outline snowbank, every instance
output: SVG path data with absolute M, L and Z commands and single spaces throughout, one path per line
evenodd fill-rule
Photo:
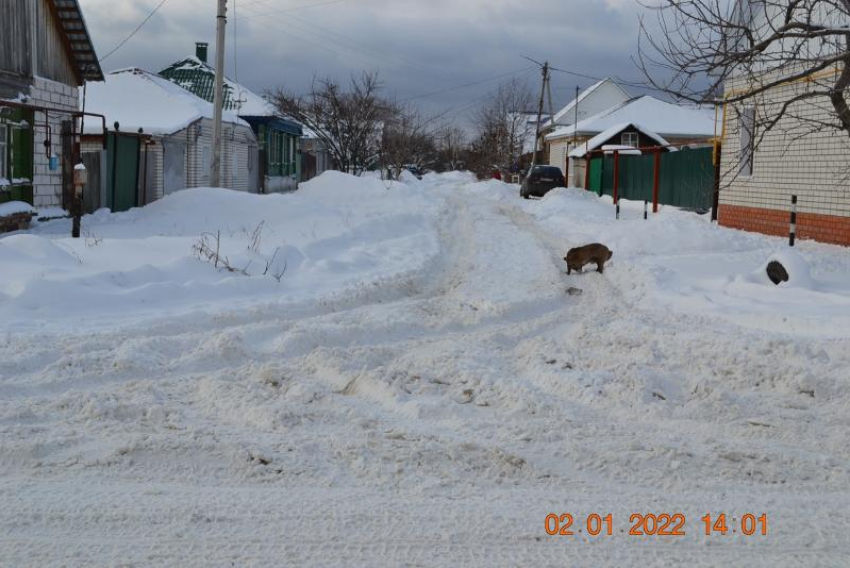
M 126 325 L 143 318 L 201 310 L 211 312 L 235 310 L 265 302 L 297 305 L 355 289 L 366 290 L 374 283 L 422 270 L 437 252 L 435 220 L 441 200 L 420 194 L 407 186 L 327 172 L 292 194 L 254 195 L 222 189 L 203 188 L 180 191 L 148 206 L 115 215 L 103 210 L 82 219 L 84 239 L 71 240 L 68 219 L 42 223 L 30 234 L 0 238 L 0 319 L 2 328 L 13 329 Z M 220 261 L 211 256 L 217 249 Z

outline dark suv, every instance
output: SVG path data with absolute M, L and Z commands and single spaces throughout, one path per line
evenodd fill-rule
M 537 165 L 530 168 L 521 185 L 521 197 L 527 199 L 531 197 L 543 197 L 546 193 L 555 188 L 565 186 L 565 178 L 560 168 L 552 166 Z

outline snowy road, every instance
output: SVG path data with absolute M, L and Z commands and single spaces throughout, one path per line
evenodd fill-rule
M 850 556 L 850 378 L 850 340 L 841 327 L 826 336 L 809 333 L 810 321 L 795 333 L 767 329 L 763 313 L 744 326 L 737 314 L 715 315 L 703 309 L 664 309 L 661 293 L 647 285 L 655 270 L 626 249 L 641 236 L 620 235 L 612 221 L 553 219 L 553 201 L 521 202 L 511 188 L 485 195 L 493 186 L 449 178 L 421 186 L 432 195 L 437 254 L 424 254 L 421 264 L 341 293 L 295 305 L 261 302 L 244 309 L 160 315 L 107 330 L 4 332 L 0 357 L 0 566 L 137 566 L 508 566 L 639 565 L 842 566 Z M 584 243 L 594 222 L 600 238 L 623 239 L 606 274 L 565 275 L 562 257 L 568 247 Z M 629 536 L 631 514 L 686 514 L 685 536 Z M 769 535 L 732 534 L 732 517 L 768 514 Z M 577 519 L 575 536 L 547 536 L 543 521 L 549 513 L 571 513 Z M 748 258 L 769 240 L 727 231 L 719 239 Z M 584 518 L 613 513 L 614 535 L 587 536 Z M 730 534 L 705 536 L 700 516 L 727 513 Z M 668 299 L 676 307 L 689 292 L 716 306 L 715 296 L 679 287 Z M 565 293 L 570 285 L 584 289 L 579 297 Z M 732 282 L 730 295 L 748 283 Z M 678 256 L 690 250 L 683 237 Z

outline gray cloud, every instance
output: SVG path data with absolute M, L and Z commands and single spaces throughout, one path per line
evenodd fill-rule
M 401 100 L 531 66 L 521 55 L 550 60 L 554 66 L 594 76 L 619 76 L 634 79 L 639 75 L 630 59 L 638 44 L 638 5 L 631 0 L 350 0 L 307 8 L 324 0 L 235 0 L 238 66 L 234 66 L 234 0 L 230 0 L 226 73 L 258 92 L 282 86 L 299 93 L 305 90 L 314 76 L 331 76 L 342 80 L 362 70 L 380 70 L 388 91 Z M 194 41 L 206 41 L 214 45 L 216 0 L 169 0 L 136 36 L 103 64 L 105 70 L 134 66 L 156 71 L 194 51 Z M 103 55 L 123 40 L 160 0 L 80 0 L 98 52 Z M 417 100 L 417 104 L 430 113 L 464 108 L 494 88 L 498 80 Z M 552 78 L 556 106 L 571 99 L 576 85 L 584 87 L 593 81 L 557 72 Z M 516 74 L 536 86 L 540 74 L 530 69 Z

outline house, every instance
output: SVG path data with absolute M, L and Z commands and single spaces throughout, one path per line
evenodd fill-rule
M 329 165 L 323 145 L 314 135 L 306 146 L 311 155 L 306 161 L 308 172 L 305 178 L 302 139 L 305 130 L 297 122 L 279 114 L 272 104 L 243 86 L 229 79 L 224 80 L 224 109 L 235 113 L 251 125 L 260 143 L 261 191 L 265 193 L 293 190 L 297 188 L 299 182 L 324 171 Z M 160 71 L 159 75 L 186 89 L 202 99 L 213 102 L 214 92 L 215 69 L 207 63 L 208 53 L 208 43 L 196 43 L 196 56 L 181 60 Z
M 88 81 L 103 81 L 103 76 L 78 0 L 8 0 L 3 3 L 3 12 L 0 18 L 0 202 L 23 201 L 34 205 L 44 213 L 53 208 L 68 207 L 73 199 L 72 175 L 77 158 L 79 137 L 75 133 L 76 118 L 80 117 L 78 88 Z
M 814 91 L 831 91 L 842 69 L 846 70 L 846 62 L 827 65 L 817 73 L 805 73 L 805 68 L 786 60 L 784 52 L 781 57 L 772 57 L 762 73 L 733 69 L 724 85 L 726 99 L 745 94 L 755 86 L 775 82 L 779 84 L 756 96 L 734 104 L 724 104 L 722 108 L 723 127 L 718 222 L 724 226 L 779 236 L 788 236 L 790 227 L 792 196 L 797 197 L 796 233 L 797 237 L 850 246 L 850 193 L 847 188 L 850 169 L 850 146 L 847 133 L 828 126 L 837 123 L 836 112 L 829 98 Z M 754 1 L 738 0 L 738 12 L 742 25 L 751 28 L 756 35 L 771 29 L 763 7 L 756 6 Z M 824 24 L 826 29 L 848 29 L 846 12 L 824 3 L 817 21 Z M 807 62 L 808 67 L 821 64 L 816 58 L 826 59 L 833 52 L 815 40 L 799 40 L 810 44 L 799 48 L 814 54 Z M 780 108 L 790 103 L 787 114 L 780 119 Z M 777 119 L 777 123 L 768 132 L 763 125 Z M 829 41 L 838 41 L 837 33 Z M 792 102 L 798 96 L 806 99 Z
M 553 118 L 542 125 L 541 133 L 544 138 L 556 130 L 562 130 L 580 121 L 585 120 L 600 113 L 629 101 L 633 97 L 615 81 L 610 78 L 606 78 L 580 92 L 577 97 L 555 114 Z M 567 137 L 558 137 L 544 144 L 548 157 L 548 163 L 564 170 L 566 163 L 566 156 L 574 147 L 574 141 Z
M 103 194 L 99 205 L 119 211 L 142 205 L 181 189 L 209 185 L 213 145 L 214 113 L 213 105 L 157 75 L 137 68 L 129 68 L 108 73 L 104 82 L 88 86 L 86 97 L 86 107 L 105 116 L 107 128 L 105 134 L 100 122 L 87 121 L 84 126 L 84 156 L 102 146 L 104 136 L 107 140 L 108 153 Z M 227 110 L 223 116 L 221 174 L 221 186 L 236 190 L 257 192 L 259 188 L 258 142 L 250 125 Z
M 677 105 L 646 95 L 630 99 L 571 125 L 557 127 L 546 135 L 545 139 L 550 148 L 550 164 L 559 167 L 568 174 L 568 184 L 583 188 L 585 176 L 584 166 L 587 153 L 605 146 L 616 145 L 634 148 L 653 146 L 709 145 L 715 133 L 714 113 L 697 108 Z M 568 149 L 567 155 L 556 149 Z

